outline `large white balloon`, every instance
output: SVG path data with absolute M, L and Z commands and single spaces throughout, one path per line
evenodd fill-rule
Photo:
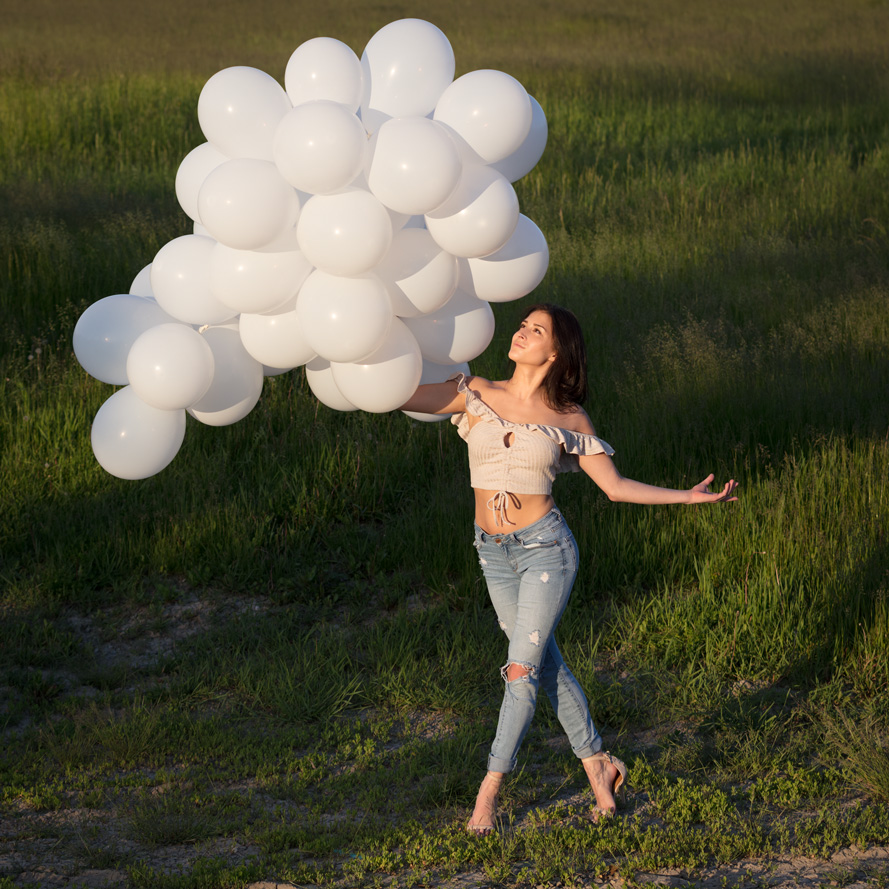
M 380 347 L 385 338 L 393 319 L 391 304 L 384 284 L 374 275 L 347 278 L 329 274 L 317 269 L 308 278 L 297 297 L 296 310 L 303 337 L 308 345 L 320 356 L 329 361 L 346 362 L 362 359 Z
M 73 350 L 81 366 L 93 377 L 105 383 L 116 385 L 126 385 L 128 381 L 126 368 L 127 356 L 132 345 L 143 332 L 154 326 L 177 320 L 161 308 L 154 299 L 127 294 L 119 294 L 103 298 L 89 306 L 78 319 L 73 334 Z
M 333 377 L 337 387 L 344 397 L 360 409 L 374 413 L 381 413 L 397 409 L 414 393 L 420 380 L 422 371 L 422 357 L 418 343 L 402 321 L 395 319 L 384 342 L 373 354 L 358 362 L 348 363 L 331 363 Z
M 525 89 L 516 79 L 501 71 L 483 69 L 465 74 L 448 86 L 436 104 L 434 120 L 447 125 L 460 135 L 485 163 L 493 163 L 502 160 L 517 151 L 529 133 L 532 119 L 531 102 Z
M 178 323 L 157 325 L 143 333 L 134 342 L 127 357 L 127 375 L 132 389 L 142 401 L 154 407 L 165 410 L 185 409 L 196 402 L 207 392 L 214 375 L 214 360 L 212 351 L 202 336 L 193 327 Z
M 272 161 L 272 138 L 280 121 L 292 106 L 283 88 L 268 74 L 256 68 L 238 66 L 224 69 L 213 75 L 202 88 L 198 103 L 198 118 L 201 129 L 208 141 L 224 154 L 232 158 L 244 157 Z
M 175 179 L 175 192 L 179 203 L 184 212 L 196 223 L 201 223 L 198 206 L 198 198 L 200 189 L 210 172 L 230 158 L 207 141 L 189 152 L 180 164 Z
M 244 418 L 258 402 L 262 390 L 263 376 L 263 365 L 248 354 L 242 343 L 237 329 L 222 326 L 206 329 L 203 335 L 213 354 L 215 369 L 213 380 L 206 394 L 187 411 L 204 425 L 223 426 L 230 425 Z
M 331 195 L 315 195 L 306 202 L 297 225 L 297 238 L 301 249 L 309 261 L 319 269 L 334 275 L 349 276 L 360 275 L 377 265 L 389 249 L 392 238 L 392 224 L 386 208 L 369 192 L 353 188 Z
M 191 324 L 215 324 L 232 318 L 235 314 L 232 309 L 218 300 L 213 294 L 210 279 L 211 260 L 215 244 L 214 239 L 198 235 L 185 235 L 168 242 L 156 255 L 151 266 L 151 285 L 158 303 L 174 319 Z
M 389 120 L 380 127 L 374 139 L 373 152 L 367 179 L 370 190 L 383 204 L 399 213 L 411 215 L 424 214 L 437 208 L 452 194 L 460 178 L 462 167 L 457 149 L 444 127 L 431 120 L 416 117 Z
M 283 118 L 276 132 L 273 145 L 275 163 L 284 178 L 294 187 L 307 193 L 324 194 L 339 190 L 350 184 L 363 168 L 368 138 L 362 122 L 349 108 L 336 102 L 325 100 L 317 100 L 296 106 Z
M 412 220 L 419 220 L 420 226 L 425 228 L 425 221 L 423 216 L 412 216 L 405 214 L 398 213 L 390 208 L 387 208 L 392 226 L 393 234 L 398 231 L 406 227 L 411 226 Z
M 143 267 L 133 280 L 128 291 L 132 295 L 142 297 L 154 297 L 153 291 L 151 287 L 150 279 L 151 263 Z
M 268 367 L 290 369 L 305 364 L 315 356 L 315 351 L 305 340 L 296 311 L 292 310 L 278 314 L 244 314 L 240 316 L 239 328 L 240 336 L 244 346 L 250 355 Z
M 424 360 L 422 372 L 419 385 L 441 383 L 453 378 L 459 373 L 470 376 L 470 369 L 468 363 L 464 362 L 456 365 L 443 365 Z M 412 411 L 403 411 L 404 414 L 414 419 L 424 422 L 439 422 L 450 418 L 453 414 L 430 414 Z
M 111 473 L 142 478 L 166 466 L 181 445 L 186 411 L 207 425 L 226 425 L 244 418 L 260 397 L 263 378 L 304 364 L 310 388 L 321 402 L 338 410 L 389 411 L 404 403 L 420 380 L 434 382 L 463 369 L 489 345 L 495 329 L 491 303 L 517 299 L 535 289 L 546 273 L 549 257 L 546 239 L 534 223 L 520 214 L 513 183 L 534 168 L 547 142 L 547 122 L 541 107 L 510 74 L 486 69 L 455 77 L 453 47 L 439 28 L 421 19 L 405 18 L 386 25 L 370 38 L 360 58 L 343 42 L 322 36 L 302 43 L 289 57 L 282 86 L 265 72 L 247 66 L 226 68 L 207 80 L 198 100 L 198 120 L 206 141 L 189 152 L 178 167 L 174 191 L 195 232 L 168 242 L 133 281 L 130 293 L 102 300 L 83 313 L 74 332 L 75 354 L 90 374 L 106 382 L 127 386 L 116 403 L 98 414 L 93 447 Z M 143 450 L 131 441 L 143 426 L 147 431 Z
M 185 429 L 185 412 L 181 410 L 171 411 L 158 409 L 142 402 L 131 387 L 127 386 L 113 394 L 99 409 L 92 425 L 91 440 L 94 453 L 99 464 L 109 473 L 119 478 L 132 480 L 147 478 L 163 470 L 177 454 L 184 439 Z
M 330 37 L 317 37 L 302 43 L 292 54 L 286 67 L 284 81 L 287 94 L 294 106 L 320 99 L 341 103 L 354 113 L 358 110 L 363 92 L 363 74 L 360 60 L 345 43 Z
M 295 225 L 282 231 L 280 235 L 267 244 L 254 249 L 258 253 L 297 252 L 300 250 L 296 234 L 296 226 Z M 307 200 L 309 196 L 298 193 L 300 201 Z
M 530 130 L 524 141 L 515 152 L 490 166 L 502 173 L 511 182 L 515 182 L 531 171 L 542 157 L 548 139 L 548 127 L 544 111 L 540 105 L 534 97 L 529 96 L 532 109 L 532 117 Z
M 463 176 L 454 193 L 443 205 L 425 216 L 427 227 L 435 241 L 452 254 L 463 257 L 485 256 L 501 248 L 513 233 L 518 222 L 519 206 L 515 190 L 502 174 L 487 166 L 469 166 L 464 168 Z
M 278 311 L 289 301 L 295 299 L 297 292 L 312 270 L 312 266 L 300 251 L 270 253 L 239 250 L 217 243 L 211 258 L 211 285 L 214 295 L 227 306 L 240 313 L 260 313 Z
M 520 214 L 517 226 L 512 236 L 500 250 L 486 256 L 462 261 L 461 270 L 465 270 L 461 276 L 461 286 L 479 298 L 491 302 L 503 302 L 515 300 L 527 295 L 540 284 L 548 268 L 549 254 L 547 242 L 539 227 L 527 217 Z
M 216 240 L 231 247 L 246 250 L 254 250 L 270 244 L 295 226 L 300 208 L 300 201 L 295 189 L 286 181 L 272 162 L 247 158 L 237 158 L 223 163 L 210 172 L 201 187 L 198 198 L 198 211 L 202 223 Z
M 455 59 L 452 47 L 444 33 L 433 24 L 419 19 L 407 18 L 390 23 L 375 33 L 366 46 L 361 58 L 361 63 L 364 74 L 364 96 L 361 106 L 361 116 L 369 132 L 373 132 L 387 119 L 397 117 L 427 116 L 433 111 L 440 96 L 453 79 L 455 70 Z
M 324 405 L 338 411 L 352 411 L 358 409 L 339 390 L 334 380 L 331 364 L 321 357 L 316 357 L 307 363 L 305 367 L 306 377 L 309 386 L 316 398 Z
M 432 238 L 426 229 L 409 227 L 395 233 L 389 253 L 374 271 L 386 285 L 392 302 L 393 311 L 397 316 L 414 317 L 435 311 L 445 305 L 455 291 L 458 281 L 458 262 L 457 258 L 443 250 Z
M 418 341 L 424 358 L 439 364 L 456 364 L 470 361 L 479 356 L 489 345 L 494 334 L 495 322 L 490 304 L 458 289 L 448 303 L 438 312 L 416 318 L 405 319 L 405 323 Z

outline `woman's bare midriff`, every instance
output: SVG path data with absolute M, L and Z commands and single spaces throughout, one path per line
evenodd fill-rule
M 552 495 L 546 494 L 516 494 L 508 493 L 503 516 L 503 523 L 498 525 L 498 520 L 501 516 L 501 510 L 493 511 L 488 503 L 500 492 L 474 488 L 475 498 L 475 523 L 488 534 L 510 534 L 532 524 L 545 516 L 555 505 Z

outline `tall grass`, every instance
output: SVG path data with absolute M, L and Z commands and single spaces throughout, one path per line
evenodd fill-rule
M 845 86 L 810 93 L 800 70 L 826 84 L 806 44 L 779 67 L 768 39 L 752 48 L 755 65 L 742 66 L 741 44 L 733 43 L 720 68 L 712 54 L 676 63 L 679 74 L 652 81 L 641 58 L 604 73 L 595 57 L 562 73 L 533 68 L 529 84 L 547 111 L 551 135 L 545 158 L 519 186 L 523 208 L 548 233 L 553 261 L 539 295 L 574 307 L 584 324 L 592 357 L 593 417 L 602 435 L 614 441 L 622 470 L 659 483 L 689 484 L 711 469 L 744 481 L 744 503 L 727 513 L 604 508 L 591 486 L 565 479 L 558 487 L 590 560 L 583 586 L 662 603 L 665 584 L 711 601 L 732 641 L 718 660 L 779 675 L 805 659 L 806 646 L 822 647 L 823 622 L 800 618 L 805 611 L 838 615 L 845 582 L 870 584 L 880 577 L 887 423 L 879 394 L 886 382 L 889 335 L 885 180 L 889 101 L 864 90 L 860 78 L 886 75 L 877 45 L 846 59 L 841 28 L 828 53 Z M 133 486 L 104 476 L 89 454 L 88 425 L 109 390 L 82 374 L 70 357 L 69 336 L 79 310 L 105 294 L 122 291 L 161 244 L 187 229 L 171 189 L 178 161 L 201 139 L 195 114 L 199 77 L 146 75 L 9 77 L 2 84 L 3 239 L 7 270 L 0 293 L 6 324 L 2 409 L 8 441 L 4 451 L 4 576 L 8 602 L 102 600 L 119 587 L 171 573 L 240 590 L 246 586 L 304 596 L 357 577 L 378 578 L 410 566 L 413 581 L 469 587 L 461 549 L 468 504 L 449 495 L 463 473 L 460 445 L 444 426 L 418 427 L 399 416 L 338 415 L 314 403 L 299 373 L 267 382 L 263 402 L 249 419 L 228 430 L 192 427 L 176 464 L 157 478 Z M 674 640 L 660 656 L 673 663 L 682 625 L 714 642 L 712 618 L 697 604 L 672 609 Z M 516 309 L 498 306 L 498 335 L 475 369 L 495 377 L 507 371 L 501 355 Z M 566 5 L 555 31 L 567 45 L 582 45 L 581 12 Z M 628 38 L 642 6 L 604 28 Z M 777 590 L 796 601 L 776 624 L 771 601 Z M 761 600 L 762 626 L 737 607 Z M 704 20 L 689 40 L 702 51 L 710 27 Z M 842 656 L 849 655 L 857 633 L 840 629 Z M 762 641 L 775 632 L 782 642 L 773 660 Z M 689 19 L 677 12 L 663 20 L 686 33 Z M 809 676 L 821 671 L 823 658 L 814 654 Z M 790 630 L 810 641 L 786 645 Z M 436 547 L 422 544 L 434 527 Z
M 190 421 L 184 446 L 170 468 L 143 483 L 121 482 L 100 470 L 89 448 L 90 421 L 112 389 L 86 376 L 71 354 L 70 332 L 86 304 L 127 287 L 163 244 L 189 229 L 172 192 L 177 163 L 200 140 L 195 104 L 204 79 L 229 64 L 255 64 L 278 77 L 298 42 L 325 33 L 360 49 L 376 28 L 401 15 L 427 16 L 452 38 L 460 70 L 496 66 L 519 76 L 546 110 L 551 138 L 541 163 L 518 186 L 522 208 L 549 238 L 552 265 L 535 297 L 568 305 L 582 319 L 590 355 L 591 417 L 625 475 L 675 487 L 692 485 L 709 473 L 741 480 L 740 503 L 716 510 L 612 505 L 582 475 L 558 479 L 555 493 L 581 544 L 581 575 L 560 631 L 562 646 L 609 733 L 680 719 L 702 736 L 663 744 L 661 761 L 735 776 L 796 761 L 794 733 L 821 706 L 867 715 L 867 725 L 885 726 L 889 638 L 887 527 L 889 346 L 889 55 L 884 42 L 889 6 L 877 3 L 753 3 L 730 9 L 703 3 L 512 3 L 510 12 L 461 2 L 366 9 L 340 2 L 295 13 L 288 4 L 104 4 L 100 27 L 88 0 L 66 3 L 4 3 L 7 24 L 0 39 L 0 315 L 0 684 L 14 692 L 0 718 L 20 732 L 26 759 L 0 758 L 12 797 L 53 805 L 57 770 L 209 761 L 220 751 L 283 800 L 292 784 L 356 801 L 402 825 L 412 818 L 380 789 L 388 768 L 410 804 L 449 811 L 468 802 L 502 653 L 469 541 L 471 510 L 463 445 L 447 423 L 422 424 L 394 415 L 339 414 L 316 404 L 300 371 L 266 380 L 262 401 L 245 421 L 217 430 Z M 650 866 L 793 847 L 820 853 L 826 841 L 785 823 L 768 835 L 751 819 L 735 821 L 720 794 L 664 787 L 640 755 L 635 762 L 661 815 L 735 825 L 731 850 L 621 825 L 582 857 L 562 824 L 555 849 L 533 850 L 555 875 L 567 860 L 597 873 L 610 839 Z M 222 622 L 184 644 L 153 675 L 108 670 L 66 622 L 72 612 L 117 627 L 122 610 L 157 609 L 197 592 L 208 599 L 258 597 L 274 614 Z M 285 821 L 256 828 L 254 839 L 275 862 L 299 847 L 320 849 L 319 862 L 349 841 L 382 873 L 434 854 L 408 836 Z M 504 880 L 530 852 L 514 834 L 483 852 L 464 850 L 446 828 L 434 835 L 453 857 Z M 396 717 L 430 713 L 463 720 L 449 739 L 382 750 Z M 488 377 L 507 375 L 506 344 L 521 305 L 495 306 L 498 333 L 472 370 Z M 108 709 L 59 696 L 59 670 L 98 688 Z M 883 822 L 866 808 L 845 829 L 844 838 L 882 837 Z M 391 721 L 358 727 L 328 718 L 363 706 Z M 511 789 L 516 807 L 542 791 L 531 769 Z M 138 811 L 166 813 L 187 834 L 179 798 Z M 316 883 L 322 870 L 288 857 L 293 879 Z M 148 700 L 133 701 L 129 687 L 157 678 Z M 554 769 L 541 737 L 530 739 L 533 754 Z M 382 767 L 360 758 L 367 744 L 384 758 Z

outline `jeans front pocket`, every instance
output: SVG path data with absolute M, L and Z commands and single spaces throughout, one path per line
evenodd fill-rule
M 565 527 L 560 523 L 534 530 L 533 526 L 525 531 L 530 533 L 516 533 L 516 540 L 525 550 L 547 548 L 559 545 L 565 537 Z
M 536 535 L 531 537 L 518 539 L 524 550 L 549 548 L 557 546 L 560 542 L 557 536 L 548 534 Z

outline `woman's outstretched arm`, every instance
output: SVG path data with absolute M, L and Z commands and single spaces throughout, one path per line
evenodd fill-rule
M 399 409 L 403 410 L 431 414 L 443 414 L 464 412 L 465 408 L 465 394 L 457 392 L 457 383 L 454 379 L 445 382 L 421 385 L 409 399 Z
M 651 485 L 623 477 L 619 472 L 610 457 L 604 454 L 579 457 L 580 468 L 595 482 L 611 501 L 651 505 L 664 504 L 699 504 L 736 501 L 738 497 L 732 496 L 738 485 L 734 480 L 728 481 L 720 491 L 710 492 L 709 485 L 715 480 L 712 473 L 700 483 L 687 490 L 670 489 Z

